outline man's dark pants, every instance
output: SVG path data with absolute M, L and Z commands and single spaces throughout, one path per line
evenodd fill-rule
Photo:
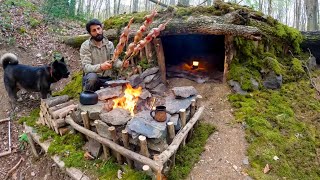
M 103 86 L 106 81 L 108 81 L 113 80 L 109 77 L 100 77 L 95 73 L 89 73 L 84 76 L 83 77 L 82 81 L 83 91 L 93 91 L 93 92 L 98 90 Z

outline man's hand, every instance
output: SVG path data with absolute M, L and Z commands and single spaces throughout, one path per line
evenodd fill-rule
M 126 59 L 123 63 L 123 67 L 126 68 L 129 66 L 129 61 L 127 60 Z
M 112 64 L 106 61 L 107 62 L 105 62 L 101 64 L 100 65 L 100 69 L 104 71 L 107 70 L 111 69 L 112 68 Z

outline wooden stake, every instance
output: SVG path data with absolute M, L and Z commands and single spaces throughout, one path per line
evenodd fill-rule
M 186 110 L 184 109 L 180 109 L 179 112 L 182 129 L 186 124 Z
M 233 58 L 233 49 L 234 51 L 233 43 L 233 39 L 234 39 L 232 35 L 225 35 L 225 41 L 224 39 L 225 49 L 225 54 L 224 67 L 223 80 L 222 78 L 223 83 L 225 83 L 227 79 L 228 69 L 229 71 L 229 65 L 230 65 Z
M 157 56 L 158 66 L 159 64 L 159 71 L 160 69 L 162 83 L 167 84 L 166 79 L 166 75 L 165 58 L 164 53 L 161 40 L 160 38 L 157 38 L 153 40 L 153 41 L 155 48 Z
M 103 158 L 106 160 L 108 160 L 110 156 L 110 151 L 109 147 L 105 146 L 107 145 L 102 145 L 103 149 Z
M 39 158 L 39 155 L 37 151 L 35 146 L 34 141 L 30 133 L 30 132 L 25 133 L 27 134 L 28 141 L 30 145 L 31 149 L 32 152 L 35 158 Z
M 149 43 L 148 42 L 145 46 L 146 57 L 148 61 L 149 65 L 152 61 L 152 45 Z
M 198 107 L 199 109 L 202 105 L 202 96 L 201 95 L 197 95 L 196 98 L 196 108 L 198 111 Z M 199 124 L 199 121 L 197 121 L 195 125 L 196 128 Z
M 65 102 L 68 101 L 69 97 L 68 95 L 63 95 L 61 96 L 53 97 L 46 99 L 42 99 L 46 105 L 47 108 L 49 109 L 51 107 Z
M 140 146 L 140 154 L 144 155 L 144 156 L 148 157 L 150 156 L 147 145 L 146 137 L 142 135 L 139 136 Z
M 152 160 L 151 159 L 129 150 L 117 144 L 110 140 L 103 137 L 92 131 L 86 129 L 82 126 L 79 125 L 75 122 L 68 116 L 67 115 L 66 121 L 67 123 L 73 127 L 73 128 L 87 136 L 94 139 L 103 144 L 107 146 L 113 150 L 118 152 L 124 156 L 134 160 L 140 163 L 149 165 L 154 171 L 162 170 L 163 167 L 161 163 L 158 163 Z
M 108 128 L 109 131 L 113 140 L 113 142 L 116 142 L 114 143 L 119 144 L 119 141 L 116 134 L 116 130 L 114 126 L 112 126 Z M 119 164 L 123 164 L 122 158 L 120 154 L 116 151 L 115 150 L 117 160 Z
M 68 106 L 57 110 L 51 113 L 52 117 L 55 119 L 56 119 L 64 117 L 62 116 L 65 115 L 72 110 L 76 109 L 78 106 L 79 105 L 76 105 L 72 104 Z
M 140 74 L 142 74 L 142 67 L 138 65 L 137 67 L 139 75 Z
M 127 130 L 123 129 L 125 130 L 122 130 L 122 140 L 125 148 L 129 149 L 130 150 L 129 142 L 129 138 Z M 126 156 L 126 160 L 129 166 L 129 167 L 133 168 L 133 161 L 127 157 Z
M 175 132 L 174 123 L 172 122 L 168 122 L 167 125 L 168 132 L 169 136 L 168 135 L 169 139 L 169 145 L 171 143 L 175 136 Z
M 180 109 L 179 114 L 180 114 L 181 128 L 182 129 L 185 127 L 186 123 L 186 110 L 184 109 Z M 182 143 L 182 146 L 185 146 L 186 142 L 185 143 L 185 138 Z
M 191 106 L 190 113 L 191 115 L 190 117 L 191 119 L 194 114 L 196 109 L 196 99 L 192 99 L 191 102 Z
M 143 171 L 152 178 L 152 180 L 156 179 L 155 178 L 155 176 L 152 171 L 150 167 L 151 166 L 146 165 L 145 164 L 142 168 Z
M 62 127 L 58 129 L 60 136 L 62 136 L 70 132 L 72 127 L 68 126 L 66 127 Z
M 81 112 L 81 115 L 84 127 L 87 129 L 90 129 L 90 122 L 88 114 L 88 112 Z
M 186 125 L 176 136 L 173 141 L 168 147 L 168 148 L 159 155 L 160 162 L 167 162 L 170 157 L 176 152 L 182 142 L 186 137 L 188 133 L 190 130 L 198 120 L 204 110 L 204 108 L 203 106 L 199 108 L 194 115 Z

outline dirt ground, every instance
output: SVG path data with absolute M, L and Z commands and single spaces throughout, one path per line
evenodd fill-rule
M 193 180 L 210 179 L 244 179 L 248 178 L 244 172 L 247 166 L 245 153 L 247 145 L 244 136 L 244 131 L 241 125 L 233 123 L 232 108 L 227 100 L 227 96 L 230 92 L 228 85 L 219 83 L 212 83 L 198 84 L 192 81 L 184 79 L 173 78 L 168 80 L 170 87 L 177 86 L 194 86 L 203 97 L 203 103 L 205 106 L 205 111 L 203 115 L 203 121 L 211 123 L 217 127 L 217 131 L 209 137 L 204 151 L 201 156 L 201 160 L 196 165 L 187 179 Z M 44 154 L 38 159 L 33 158 L 30 150 L 28 146 L 18 141 L 19 135 L 23 134 L 23 128 L 15 120 L 11 124 L 11 132 L 12 148 L 13 152 L 10 155 L 0 158 L 1 165 L 0 170 L 0 179 L 5 179 L 9 170 L 16 165 L 19 160 L 23 158 L 23 161 L 9 178 L 13 179 L 49 179 L 62 180 L 71 179 L 63 171 L 59 169 L 51 159 Z M 37 50 L 28 50 L 15 47 L 2 47 L 0 50 L 0 56 L 6 52 L 14 52 L 20 58 L 20 62 L 24 64 L 35 65 L 48 63 L 46 61 L 36 57 Z M 26 114 L 34 107 L 38 107 L 40 102 L 38 93 L 26 93 L 20 95 L 24 98 L 19 107 L 18 117 Z M 9 114 L 10 106 L 8 97 L 3 85 L 3 69 L 0 67 L 0 94 L 2 105 L 0 112 L 0 119 L 7 118 Z M 8 123 L 0 123 L 0 152 L 6 151 L 8 146 Z M 69 51 L 65 51 L 64 55 L 69 57 L 69 64 L 72 72 L 80 66 L 77 60 L 77 52 L 73 49 L 69 49 Z M 70 79 L 66 79 L 53 85 L 53 90 L 61 89 Z

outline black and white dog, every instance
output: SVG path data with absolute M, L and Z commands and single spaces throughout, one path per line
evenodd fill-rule
M 1 61 L 4 71 L 4 82 L 6 90 L 13 104 L 15 104 L 17 97 L 17 93 L 20 88 L 22 88 L 28 91 L 40 92 L 43 99 L 47 98 L 51 94 L 50 87 L 51 83 L 54 83 L 58 81 L 63 78 L 67 78 L 70 73 L 65 63 L 63 57 L 60 61 L 56 60 L 48 65 L 41 66 L 39 67 L 35 67 L 19 64 L 17 56 L 11 53 L 6 53 L 1 57 Z

